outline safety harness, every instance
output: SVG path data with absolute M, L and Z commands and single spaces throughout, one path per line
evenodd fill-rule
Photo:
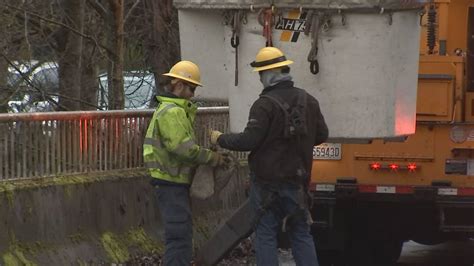
M 260 96 L 260 97 L 269 99 L 277 105 L 283 111 L 285 124 L 284 137 L 292 140 L 296 142 L 296 145 L 291 145 L 294 147 L 293 156 L 298 156 L 298 149 L 301 145 L 301 137 L 308 133 L 305 115 L 307 94 L 304 91 L 303 93 L 299 93 L 296 105 L 291 106 L 286 102 L 282 100 L 279 96 L 268 93 Z M 292 220 L 306 217 L 308 225 L 312 225 L 313 221 L 309 210 L 312 206 L 312 199 L 308 189 L 309 173 L 307 173 L 305 168 L 298 168 L 296 171 L 296 178 L 303 183 L 297 195 L 297 201 L 299 208 L 294 212 L 289 214 L 283 218 L 282 225 L 282 231 L 286 233 L 286 226 Z M 263 189 L 264 192 L 262 196 L 262 207 L 257 211 L 257 215 L 255 221 L 255 225 L 257 225 L 262 217 L 268 210 L 272 208 L 277 198 L 277 192 Z M 302 155 L 303 161 L 303 167 L 307 163 Z

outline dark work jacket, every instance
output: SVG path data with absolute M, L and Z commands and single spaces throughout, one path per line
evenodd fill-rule
M 219 137 L 218 142 L 221 147 L 231 150 L 244 151 L 251 151 L 248 159 L 250 169 L 255 175 L 258 183 L 266 183 L 285 182 L 300 184 L 308 181 L 312 166 L 313 146 L 323 143 L 328 138 L 328 129 L 320 109 L 318 101 L 304 90 L 294 87 L 292 81 L 283 81 L 275 85 L 264 89 L 261 95 L 269 94 L 278 96 L 291 106 L 296 105 L 299 94 L 306 93 L 306 112 L 305 116 L 308 133 L 301 137 L 299 141 L 284 137 L 285 123 L 284 112 L 281 107 L 270 99 L 261 96 L 255 101 L 250 110 L 247 126 L 242 133 L 234 134 L 224 134 Z M 302 163 L 308 175 L 306 180 L 299 180 L 295 178 L 297 167 Z

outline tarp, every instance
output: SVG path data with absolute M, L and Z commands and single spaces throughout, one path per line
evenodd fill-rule
M 211 198 L 214 195 L 219 193 L 229 182 L 230 178 L 235 177 L 237 174 L 239 165 L 239 161 L 232 154 L 228 153 L 229 158 L 232 160 L 228 167 L 213 167 L 209 165 L 202 165 L 198 166 L 194 174 L 192 184 L 190 188 L 190 193 L 192 197 L 203 200 Z
M 323 9 L 364 9 L 379 8 L 399 10 L 419 8 L 428 2 L 428 0 L 298 0 L 300 1 L 294 0 L 174 0 L 174 4 L 177 8 L 216 9 L 244 9 L 269 7 L 273 4 L 276 8 L 300 8 Z

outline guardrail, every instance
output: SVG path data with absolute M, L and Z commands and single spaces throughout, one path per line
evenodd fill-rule
M 153 113 L 153 109 L 145 110 L 88 111 L 0 114 L 0 180 L 5 180 L 42 177 L 143 167 L 142 150 L 143 139 L 150 119 Z M 198 140 L 201 145 L 209 146 L 207 129 L 211 128 L 223 131 L 228 131 L 228 107 L 203 107 L 198 109 L 195 125 Z M 246 154 L 238 153 L 238 158 L 244 158 Z

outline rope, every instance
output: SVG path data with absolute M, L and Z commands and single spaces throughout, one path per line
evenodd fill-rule
M 261 9 L 259 12 L 258 17 L 258 21 L 263 27 L 263 36 L 265 37 L 266 41 L 266 46 L 273 46 L 272 37 L 272 28 L 274 24 L 274 19 L 273 8 L 269 8 L 265 9 Z
M 236 49 L 239 45 L 239 36 L 242 22 L 246 23 L 245 22 L 245 15 L 244 11 L 240 10 L 233 13 L 231 20 L 232 32 L 231 42 L 231 46 Z
M 315 75 L 319 73 L 319 63 L 317 59 L 318 49 L 318 43 L 319 33 L 321 28 L 325 31 L 329 30 L 330 24 L 330 20 L 327 15 L 321 13 L 317 13 L 314 11 L 309 11 L 307 19 L 308 23 L 305 29 L 304 34 L 311 37 L 311 48 L 308 54 L 307 59 L 310 64 L 310 72 Z

